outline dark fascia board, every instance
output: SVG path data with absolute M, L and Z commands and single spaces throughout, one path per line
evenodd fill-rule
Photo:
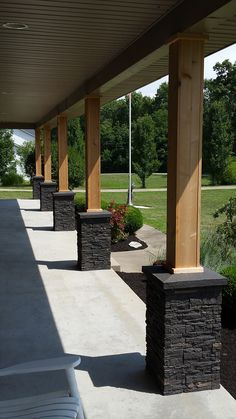
M 169 39 L 173 37 L 176 33 L 183 32 L 200 21 L 213 12 L 231 1 L 232 0 L 213 0 L 209 1 L 205 0 L 184 0 L 180 3 L 178 3 L 176 7 L 158 21 L 148 30 L 119 55 L 93 77 L 88 80 L 67 98 L 53 109 L 41 120 L 36 123 L 36 126 L 39 127 L 51 120 L 57 115 L 64 112 L 70 107 L 87 96 L 92 94 L 103 85 L 143 59 L 147 56 L 167 43 Z
M 22 129 L 20 130 L 29 129 L 35 129 L 37 125 L 31 122 L 27 123 L 19 122 L 0 122 L 0 129 Z

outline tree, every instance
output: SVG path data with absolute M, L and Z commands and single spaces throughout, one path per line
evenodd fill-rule
M 112 119 L 105 119 L 101 124 L 101 168 L 103 173 L 108 173 L 112 171 L 113 159 L 114 155 L 115 135 L 112 123 Z
M 168 84 L 165 82 L 161 84 L 157 90 L 154 100 L 155 105 L 155 109 L 163 108 L 167 109 L 168 107 Z
M 79 148 L 78 145 L 70 145 L 68 148 L 68 169 L 69 183 L 69 187 L 72 189 L 79 186 L 83 185 L 83 184 L 85 177 L 85 172 L 84 155 Z
M 12 137 L 12 130 L 4 129 L 0 129 L 0 178 L 1 180 L 2 176 L 11 171 L 16 171 L 16 169 L 14 157 L 14 143 Z
M 204 118 L 203 144 L 204 148 L 204 157 L 205 159 L 204 166 L 206 170 L 211 176 L 213 184 L 219 184 L 223 181 L 225 169 L 232 153 L 232 146 L 231 123 L 226 107 L 223 101 L 215 101 L 206 105 L 205 109 Z
M 167 171 L 167 154 L 168 150 L 167 150 L 168 128 L 168 108 L 163 106 L 162 106 L 154 112 L 152 116 L 155 126 L 155 136 L 156 150 L 158 157 L 159 163 L 160 161 L 159 169 L 162 173 Z
M 68 170 L 69 184 L 70 188 L 74 188 L 82 185 L 84 181 L 85 177 L 85 154 L 84 137 L 84 133 L 81 127 L 80 118 L 76 118 L 68 121 Z
M 134 125 L 133 136 L 134 139 L 133 144 L 133 165 L 135 173 L 140 177 L 142 183 L 142 187 L 145 188 L 146 186 L 146 179 L 152 174 L 154 170 L 158 168 L 159 163 L 157 157 L 155 143 L 155 126 L 151 116 L 145 115 L 146 116 L 139 117 Z
M 80 118 L 76 118 L 68 121 L 67 131 L 68 139 L 68 169 L 69 187 L 73 189 L 74 188 L 82 185 L 84 181 L 85 175 L 85 164 L 84 160 L 85 158 L 84 135 L 81 125 Z M 57 134 L 57 130 L 55 127 L 52 131 L 52 142 L 51 146 L 52 156 L 52 178 L 58 181 L 58 149 Z
M 229 60 L 225 60 L 221 63 L 215 63 L 214 69 L 216 73 L 216 79 L 206 80 L 205 83 L 205 99 L 211 102 L 216 101 L 224 101 L 226 109 L 227 110 L 232 127 L 232 131 L 233 151 L 236 155 L 236 61 L 233 65 Z
M 20 146 L 18 146 L 17 152 L 20 158 L 20 164 L 24 172 L 27 176 L 31 178 L 35 173 L 35 146 L 34 142 L 30 141 L 26 141 Z

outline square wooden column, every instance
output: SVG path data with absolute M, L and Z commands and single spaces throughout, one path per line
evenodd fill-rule
M 36 172 L 36 176 L 41 176 L 42 174 L 41 154 L 41 140 L 40 142 L 41 136 L 41 132 L 40 128 L 36 128 L 35 133 L 35 156 Z
M 174 40 L 169 49 L 169 110 L 168 159 L 168 182 L 167 205 L 167 267 L 172 273 L 199 272 L 203 270 L 200 264 L 200 216 L 201 194 L 201 171 L 202 149 L 202 124 L 203 102 L 203 77 L 204 55 L 204 39 L 202 35 L 184 34 Z
M 52 179 L 51 174 L 51 130 L 49 125 L 46 125 L 44 128 L 44 176 L 45 182 L 51 182 Z
M 52 182 L 51 173 L 51 130 L 49 125 L 45 125 L 44 128 L 44 181 L 40 185 L 40 207 L 41 211 L 53 211 L 53 193 L 57 191 L 57 186 L 56 182 Z
M 33 194 L 33 199 L 40 199 L 40 184 L 43 182 L 44 178 L 42 175 L 41 151 L 41 132 L 40 128 L 36 128 L 35 131 L 35 170 L 36 174 L 32 177 L 31 182 L 32 180 Z
M 67 134 L 67 117 L 63 115 L 59 115 L 57 119 L 58 133 L 58 144 L 59 176 L 59 192 L 63 192 L 68 191 L 68 155 Z
M 68 153 L 67 130 L 67 117 L 64 115 L 59 115 L 57 119 L 58 129 L 58 149 L 59 171 L 59 191 L 53 194 L 53 227 L 55 231 L 70 231 L 75 229 L 75 219 L 74 192 L 70 191 L 69 192 L 68 172 Z
M 110 260 L 111 246 L 111 239 L 110 212 L 101 210 L 100 172 L 100 97 L 89 97 L 85 99 L 86 149 L 86 204 L 87 212 L 81 213 L 77 213 L 77 229 L 78 259 L 78 268 L 81 270 L 87 270 L 110 269 L 111 264 Z
M 97 211 L 101 211 L 101 203 L 100 180 L 100 112 L 100 97 L 89 97 L 85 99 L 85 112 L 86 134 L 86 206 L 88 212 Z

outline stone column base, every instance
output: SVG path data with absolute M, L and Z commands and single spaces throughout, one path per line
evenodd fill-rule
M 53 227 L 55 231 L 71 231 L 75 230 L 75 210 L 74 197 L 75 193 L 70 191 L 66 192 L 59 192 L 53 193 L 53 217 L 54 227 Z
M 221 338 L 221 314 L 222 288 L 227 282 L 225 278 L 205 268 L 203 273 L 179 274 L 169 274 L 161 267 L 144 267 L 143 271 L 147 277 L 147 301 L 146 324 L 146 342 L 147 346 L 146 363 L 147 369 L 155 376 L 161 391 L 164 395 L 203 390 L 216 389 L 220 387 L 220 360 Z
M 44 180 L 44 176 L 33 176 L 32 179 L 33 195 L 33 199 L 40 199 L 40 185 Z
M 107 211 L 101 211 L 99 212 L 95 212 L 77 213 L 78 260 L 78 268 L 83 271 L 90 270 L 110 269 L 111 265 L 110 261 L 111 247 L 111 232 L 110 221 L 111 213 Z
M 56 182 L 44 182 L 40 184 L 40 210 L 43 211 L 53 211 L 53 193 L 56 192 L 57 188 L 57 186 Z

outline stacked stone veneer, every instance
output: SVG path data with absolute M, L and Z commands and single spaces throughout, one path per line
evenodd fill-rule
M 53 193 L 57 191 L 57 186 L 56 182 L 44 182 L 40 184 L 40 210 L 43 211 L 53 211 Z
M 155 376 L 163 395 L 219 388 L 220 384 L 220 360 L 221 338 L 221 314 L 222 286 L 226 284 L 226 279 L 215 273 L 205 269 L 204 273 L 188 274 L 167 274 L 161 267 L 154 269 L 143 268 L 147 276 L 147 303 L 146 326 L 146 340 L 147 346 L 146 363 L 147 369 Z
M 107 211 L 103 211 L 99 212 L 77 213 L 77 221 L 78 255 L 78 268 L 83 271 L 86 270 L 91 270 L 110 269 L 111 265 L 110 259 L 111 253 L 111 232 L 110 221 L 111 213 Z
M 74 198 L 75 192 L 57 192 L 53 194 L 53 209 L 54 231 L 71 231 L 75 230 L 75 209 Z
M 44 177 L 42 176 L 33 176 L 32 179 L 33 195 L 33 199 L 40 199 L 40 184 L 44 181 Z

